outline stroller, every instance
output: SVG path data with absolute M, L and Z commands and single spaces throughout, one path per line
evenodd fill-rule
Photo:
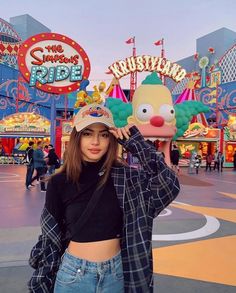
M 199 155 L 195 152 L 193 152 L 191 157 L 190 160 L 188 173 L 190 174 L 194 174 L 194 173 L 198 174 L 201 163 L 201 156 Z M 195 168 L 195 172 L 194 170 Z
M 200 155 L 196 155 L 195 157 L 194 166 L 195 170 L 196 168 L 196 174 L 198 174 L 200 166 L 201 166 L 201 156 Z

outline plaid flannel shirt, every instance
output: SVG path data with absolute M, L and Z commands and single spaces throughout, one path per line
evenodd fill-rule
M 121 166 L 112 168 L 112 176 L 114 184 L 121 207 L 123 209 L 124 221 L 123 234 L 121 242 L 121 251 L 124 275 L 125 287 L 125 293 L 144 293 L 153 291 L 153 287 L 152 242 L 152 235 L 153 219 L 167 206 L 175 199 L 179 192 L 179 182 L 174 172 L 165 164 L 162 154 L 157 152 L 152 146 L 145 142 L 145 141 L 138 130 L 135 126 L 130 129 L 132 135 L 129 139 L 120 142 L 131 154 L 139 159 L 140 165 L 140 169 L 135 169 L 131 167 Z M 33 249 L 31 253 L 30 263 L 36 270 L 28 285 L 29 285 L 30 292 L 43 293 L 53 292 L 53 284 L 56 272 L 59 266 L 62 251 L 60 240 L 61 234 L 57 224 L 51 215 L 44 209 L 41 220 L 43 233 L 37 244 Z

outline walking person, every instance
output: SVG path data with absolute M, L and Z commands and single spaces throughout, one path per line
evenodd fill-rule
M 49 146 L 47 145 L 46 144 L 43 148 L 44 158 L 46 158 L 48 156 L 49 152 Z
M 197 153 L 194 159 L 194 165 L 196 172 L 197 175 L 199 173 L 199 169 L 201 166 L 201 156 L 198 154 Z
M 213 159 L 214 163 L 213 169 L 214 171 L 219 169 L 217 168 L 219 167 L 218 164 L 218 153 L 220 153 L 216 150 L 214 154 L 214 161 Z
M 213 159 L 213 155 L 212 157 L 211 153 L 208 153 L 206 157 L 206 172 L 208 171 L 208 167 L 210 172 L 211 172 L 211 166 Z
M 52 292 L 56 293 L 91 292 L 115 293 L 130 292 L 152 292 L 153 288 L 152 275 L 152 231 L 153 219 L 179 194 L 179 183 L 176 175 L 166 164 L 162 155 L 146 142 L 136 127 L 131 125 L 121 128 L 115 128 L 111 112 L 106 107 L 96 104 L 92 104 L 81 108 L 74 120 L 74 126 L 67 149 L 63 166 L 58 173 L 52 176 L 48 184 L 45 206 L 41 218 L 42 233 L 38 242 L 31 252 L 30 263 L 35 270 L 31 279 L 28 284 L 30 292 Z M 140 168 L 136 169 L 123 164 L 117 159 L 118 142 L 133 155 L 139 159 Z M 60 257 L 63 253 L 61 264 Z
M 179 158 L 180 156 L 179 151 L 177 145 L 176 146 L 174 143 L 173 148 L 171 152 L 171 161 L 172 167 L 178 174 L 179 172 Z
M 43 145 L 42 141 L 38 141 L 37 144 L 37 149 L 35 150 L 33 155 L 34 167 L 36 170 L 36 175 L 32 178 L 31 183 L 32 184 L 37 178 L 38 182 L 40 179 L 40 184 L 41 190 L 42 192 L 46 191 L 44 179 L 44 177 L 47 171 L 46 161 L 45 160 L 43 150 Z
M 5 156 L 6 152 L 5 154 L 5 150 L 1 142 L 0 143 L 0 156 Z
M 233 156 L 233 163 L 234 171 L 236 171 L 236 149 Z
M 220 153 L 219 151 L 217 159 L 217 168 L 218 172 L 222 172 L 223 170 L 224 156 L 221 151 Z
M 49 144 L 48 147 L 49 151 L 46 162 L 47 162 L 48 168 L 48 173 L 51 175 L 55 173 L 55 169 L 57 168 L 59 163 L 60 163 L 60 161 L 56 153 L 55 154 L 55 150 L 52 144 Z
M 188 171 L 189 174 L 193 174 L 195 173 L 194 168 L 195 170 L 195 158 L 197 154 L 195 151 L 193 151 L 189 160 L 189 164 Z
M 25 159 L 27 167 L 26 178 L 25 184 L 26 188 L 26 189 L 30 190 L 30 187 L 33 186 L 34 186 L 31 182 L 34 170 L 34 165 L 33 156 L 34 152 L 33 148 L 34 142 L 30 140 L 29 145 L 26 150 L 26 155 Z

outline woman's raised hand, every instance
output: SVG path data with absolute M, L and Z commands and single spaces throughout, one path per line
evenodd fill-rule
M 120 140 L 126 139 L 128 140 L 131 134 L 129 129 L 134 125 L 129 124 L 127 125 L 126 126 L 121 128 L 117 128 L 113 127 L 109 128 L 109 132 L 114 135 L 116 139 L 122 139 Z

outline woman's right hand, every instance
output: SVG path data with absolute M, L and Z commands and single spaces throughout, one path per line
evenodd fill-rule
M 114 135 L 116 139 L 121 139 L 121 140 L 125 139 L 128 140 L 131 134 L 129 129 L 134 125 L 129 124 L 124 127 L 120 128 L 113 127 L 109 128 L 109 132 Z

